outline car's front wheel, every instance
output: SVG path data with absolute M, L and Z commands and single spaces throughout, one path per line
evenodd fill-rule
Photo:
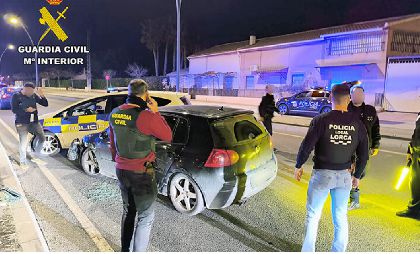
M 279 105 L 278 108 L 280 112 L 281 115 L 285 115 L 289 113 L 289 110 L 287 105 L 283 103 Z
M 202 212 L 205 208 L 204 199 L 200 189 L 196 183 L 188 176 L 182 173 L 178 173 L 172 178 L 169 189 L 170 188 L 169 192 L 171 201 L 174 207 L 178 212 L 192 216 L 196 215 Z
M 93 149 L 88 147 L 82 153 L 80 160 L 81 166 L 85 173 L 91 176 L 95 176 L 95 175 L 99 174 L 99 168 L 95 153 Z
M 39 148 L 39 142 L 40 142 L 37 137 L 35 137 L 32 143 L 32 150 L 38 153 L 43 156 L 53 156 L 59 153 L 61 149 L 61 147 L 58 138 L 53 133 L 49 132 L 45 132 L 44 134 L 45 136 L 45 140 L 43 144 L 42 148 Z

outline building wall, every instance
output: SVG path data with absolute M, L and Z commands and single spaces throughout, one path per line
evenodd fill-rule
M 203 57 L 190 59 L 189 72 L 191 74 L 202 74 L 208 72 L 223 72 L 221 73 L 232 72 L 239 73 L 239 57 L 237 53 L 232 53 L 234 54 L 220 55 Z
M 392 39 L 395 31 L 417 32 L 420 32 L 420 17 L 416 17 L 418 18 L 413 18 L 409 20 L 403 21 L 393 24 L 389 27 L 388 37 L 387 50 L 387 55 L 388 57 L 397 56 L 404 56 L 413 55 L 413 53 L 405 52 L 392 51 L 391 48 Z

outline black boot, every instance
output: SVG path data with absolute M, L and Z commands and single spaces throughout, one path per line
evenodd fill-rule
M 404 217 L 416 219 L 420 220 L 420 211 L 418 211 L 410 209 L 405 209 L 407 210 L 400 211 L 395 214 L 400 217 Z

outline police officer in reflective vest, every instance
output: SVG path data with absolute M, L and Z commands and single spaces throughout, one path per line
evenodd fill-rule
M 408 152 L 408 159 L 411 166 L 410 184 L 410 188 L 412 197 L 412 200 L 410 201 L 407 209 L 403 211 L 397 212 L 397 216 L 403 217 L 407 217 L 411 218 L 420 219 L 420 112 L 416 122 L 416 127 L 411 141 L 409 145 Z
M 119 182 L 123 203 L 123 213 L 121 225 L 121 249 L 124 253 L 130 251 L 130 243 L 133 238 L 133 251 L 146 251 L 148 246 L 152 226 L 154 219 L 154 205 L 157 194 L 157 186 L 154 169 L 155 151 L 155 140 L 159 139 L 170 143 L 172 139 L 172 132 L 169 126 L 163 117 L 159 114 L 157 102 L 149 96 L 147 83 L 143 80 L 137 79 L 130 82 L 128 88 L 128 97 L 126 103 L 113 110 L 110 115 L 110 127 L 109 131 L 110 141 L 110 148 L 112 153 L 113 159 L 116 163 L 116 172 Z M 137 212 L 137 226 L 134 232 L 136 214 Z

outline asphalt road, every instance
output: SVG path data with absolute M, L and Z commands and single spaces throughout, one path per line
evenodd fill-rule
M 299 146 L 306 129 L 275 124 L 274 145 L 278 148 L 279 170 L 278 176 L 271 186 L 251 199 L 244 206 L 235 206 L 220 210 L 207 211 L 195 217 L 184 216 L 174 211 L 166 197 L 160 197 L 158 204 L 151 242 L 150 251 L 300 251 L 304 222 L 307 184 L 310 176 L 311 162 L 306 163 L 303 182 L 296 182 L 292 176 L 294 160 Z M 115 250 L 119 251 L 120 219 L 122 211 L 120 194 L 116 181 L 102 177 L 90 177 L 85 174 L 74 164 L 61 155 L 49 158 L 41 158 L 43 162 L 31 163 L 30 169 L 24 172 L 16 166 L 17 152 L 17 141 L 8 129 L 14 130 L 12 113 L 8 111 L 0 111 L 0 118 L 9 128 L 0 125 L 1 134 L 0 139 L 8 151 L 30 203 L 36 215 L 51 251 L 97 251 L 98 247 L 79 221 L 81 214 L 72 212 L 64 201 L 72 200 L 100 233 L 101 237 Z M 367 176 L 362 182 L 362 209 L 349 212 L 350 230 L 350 239 L 348 251 L 420 251 L 420 221 L 395 217 L 395 212 L 405 207 L 409 197 L 407 181 L 398 192 L 394 187 L 405 160 L 405 153 L 407 142 L 395 140 L 383 140 L 381 153 L 370 161 Z M 333 233 L 328 199 L 320 224 L 317 251 L 329 251 Z M 77 100 L 75 99 L 49 96 L 50 108 L 40 109 L 41 113 L 51 112 Z M 40 165 L 48 170 L 63 188 L 66 195 L 64 199 L 62 191 L 58 192 L 48 177 L 43 173 Z

